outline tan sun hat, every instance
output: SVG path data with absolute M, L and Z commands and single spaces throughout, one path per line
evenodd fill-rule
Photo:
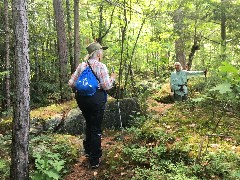
M 86 47 L 86 48 L 88 52 L 88 54 L 91 54 L 95 51 L 101 49 L 105 50 L 109 48 L 105 46 L 101 46 L 98 42 L 94 42 L 90 44 Z
M 108 49 L 108 47 L 106 46 L 101 46 L 98 42 L 94 42 L 90 44 L 86 47 L 86 49 L 88 52 L 88 53 L 84 59 L 86 60 L 90 57 L 91 57 L 94 52 L 101 49 L 104 50 Z

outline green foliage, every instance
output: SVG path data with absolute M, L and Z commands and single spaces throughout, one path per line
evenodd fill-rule
M 131 163 L 141 164 L 143 163 L 147 163 L 148 159 L 148 150 L 149 152 L 148 148 L 147 148 L 143 146 L 139 147 L 135 146 L 131 146 L 129 147 L 125 147 L 123 150 L 123 156 L 130 157 Z
M 227 179 L 227 178 L 231 179 L 235 179 L 237 176 L 234 174 L 237 169 L 239 170 L 239 166 L 240 164 L 239 160 L 239 156 L 231 152 L 227 151 L 221 151 L 217 153 L 210 153 L 206 156 L 204 157 L 203 161 L 205 161 L 205 165 L 206 164 L 204 169 L 201 169 L 207 174 L 213 174 L 222 179 Z
M 147 119 L 147 117 L 140 114 L 140 113 L 136 113 L 138 114 L 134 117 L 132 115 L 132 119 L 130 120 L 130 124 L 131 128 L 142 126 Z
M 219 73 L 222 77 L 224 81 L 225 80 L 235 84 L 238 83 L 236 84 L 240 83 L 240 78 L 239 74 L 240 72 L 238 68 L 227 62 L 222 62 L 222 64 L 219 68 Z
M 0 78 L 4 77 L 5 75 L 9 74 L 9 71 L 2 71 L 4 72 L 0 72 Z
M 68 135 L 53 135 L 55 136 L 49 135 L 40 135 L 42 136 L 34 137 L 30 142 L 30 150 L 33 154 L 35 150 L 36 151 L 44 151 L 50 151 L 53 153 L 58 153 L 62 156 L 60 157 L 65 160 L 67 165 L 74 161 L 77 158 L 79 154 L 79 148 L 81 148 L 81 143 L 77 137 L 75 137 Z
M 62 158 L 61 157 L 59 153 L 53 153 L 49 151 L 35 152 L 34 150 L 33 155 L 34 159 L 35 157 L 35 164 L 36 170 L 32 176 L 31 178 L 37 180 L 53 180 L 51 179 L 57 180 L 61 177 L 60 176 L 65 164 L 65 161 L 60 159 Z
M 68 135 L 42 135 L 37 137 L 33 137 L 30 142 L 30 158 L 35 165 L 35 169 L 32 169 L 32 177 L 37 180 L 40 179 L 58 179 L 63 176 L 63 174 L 67 173 L 72 163 L 76 160 L 79 155 L 79 149 L 81 146 L 80 142 L 77 137 L 75 137 Z
M 231 84 L 227 83 L 221 83 L 223 84 L 219 84 L 215 87 L 209 90 L 210 91 L 219 91 L 220 94 L 224 94 L 228 92 L 232 92 L 231 88 Z
M 0 134 L 0 142 L 1 146 L 0 151 L 0 179 L 8 179 L 8 178 L 10 174 L 10 160 L 11 144 L 11 136 L 7 135 L 3 136 L 4 135 Z
M 198 162 L 196 160 L 199 153 L 199 144 L 202 140 L 201 136 L 205 134 L 211 134 L 216 125 L 216 121 L 212 119 L 211 114 L 205 111 L 210 107 L 201 107 L 194 104 L 194 111 L 191 101 L 183 104 L 177 104 L 165 114 L 158 119 L 156 119 L 150 116 L 138 117 L 139 125 L 131 127 L 127 129 L 127 141 L 124 142 L 124 146 L 118 145 L 107 154 L 107 164 L 111 167 L 113 166 L 118 169 L 111 169 L 110 174 L 123 171 L 124 168 L 129 170 L 125 173 L 134 174 L 131 179 L 190 179 L 194 180 L 201 179 L 237 179 L 239 171 L 239 147 L 236 141 L 239 135 L 238 128 L 230 124 L 238 122 L 233 119 L 229 119 L 226 114 L 222 114 L 220 110 L 210 109 L 216 113 L 215 118 L 221 117 L 221 128 L 214 133 L 221 135 L 225 133 L 232 136 L 231 140 L 226 141 L 223 135 L 223 139 L 217 136 L 210 137 L 202 144 L 204 151 Z M 211 100 L 213 105 L 220 102 Z M 213 93 L 220 93 L 217 90 Z
M 76 160 L 79 156 L 81 145 L 82 147 L 82 141 L 77 137 L 66 135 L 50 134 L 48 135 L 47 134 L 34 137 L 30 137 L 29 154 L 29 162 L 31 175 L 32 179 L 37 180 L 42 180 L 61 179 L 69 170 L 71 166 Z M 4 135 L 0 134 L 0 142 L 1 146 L 0 151 L 0 179 L 4 179 L 9 177 L 10 163 L 11 141 L 11 135 Z
M 4 180 L 5 179 L 8 177 L 9 177 L 10 173 L 10 162 L 4 159 L 1 159 L 0 157 L 0 178 Z

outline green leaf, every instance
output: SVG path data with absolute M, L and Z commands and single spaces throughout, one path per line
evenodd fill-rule
M 2 77 L 10 73 L 8 72 L 10 71 L 2 71 L 4 72 L 0 72 L 0 77 Z
M 196 98 L 190 99 L 194 102 L 201 102 L 205 100 L 205 98 L 201 97 L 200 98 Z
M 65 161 L 64 160 L 60 160 L 62 161 L 55 162 L 53 165 L 55 169 L 59 172 L 64 168 Z
M 219 70 L 222 72 L 226 72 L 231 73 L 238 74 L 238 69 L 232 65 L 227 62 L 222 62 L 223 65 L 219 67 Z
M 240 178 L 240 171 L 237 172 L 233 175 L 237 177 Z
M 231 90 L 232 85 L 229 83 L 224 83 L 220 84 L 213 88 L 208 91 L 219 91 L 220 94 L 223 94 L 228 92 L 232 92 L 232 88 Z
M 33 176 L 31 176 L 31 179 L 36 180 L 42 180 L 46 179 L 46 176 L 39 172 L 35 172 Z
M 44 172 L 48 175 L 48 177 L 58 180 L 60 176 L 58 176 L 60 175 L 51 170 L 49 170 Z

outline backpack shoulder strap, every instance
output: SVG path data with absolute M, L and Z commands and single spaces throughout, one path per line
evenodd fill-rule
M 100 84 L 100 81 L 98 77 L 97 77 L 95 73 L 92 69 L 91 65 L 90 64 L 88 60 L 87 63 L 92 72 L 96 78 L 99 82 Z

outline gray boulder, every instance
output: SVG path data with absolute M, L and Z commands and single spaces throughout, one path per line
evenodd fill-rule
M 63 131 L 63 133 L 66 133 L 74 135 L 78 134 L 82 134 L 84 129 L 85 124 L 85 120 L 82 114 L 82 113 L 79 108 L 75 108 L 71 110 L 70 110 L 66 116 L 64 120 L 63 127 L 62 126 L 61 131 Z
M 120 126 L 120 116 L 121 114 L 121 119 L 123 126 L 124 127 L 128 126 L 130 121 L 132 117 L 136 115 L 136 113 L 140 111 L 140 107 L 138 103 L 137 104 L 137 99 L 132 99 L 128 98 L 130 99 L 125 99 L 119 100 L 119 108 L 118 109 L 118 104 L 116 100 L 111 100 L 107 102 L 104 117 L 102 124 L 102 129 L 109 128 L 119 128 Z M 74 135 L 77 134 L 82 134 L 84 130 L 85 120 L 79 108 L 75 108 L 70 111 L 64 119 L 63 127 L 61 129 L 62 132 Z M 120 107 L 120 115 L 119 113 L 119 109 Z

